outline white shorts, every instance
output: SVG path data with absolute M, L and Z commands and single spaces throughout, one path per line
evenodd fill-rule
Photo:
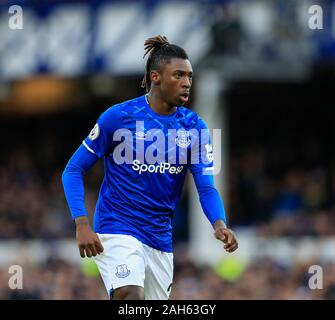
M 169 299 L 172 284 L 173 274 L 173 253 L 163 252 L 150 247 L 144 244 L 132 236 L 119 234 L 98 234 L 104 249 L 103 253 L 94 257 L 105 286 L 109 295 L 116 289 L 124 286 L 133 285 L 144 287 L 145 300 L 165 300 Z

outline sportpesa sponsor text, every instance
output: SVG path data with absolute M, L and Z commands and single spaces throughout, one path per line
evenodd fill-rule
M 144 172 L 155 173 L 163 173 L 163 174 L 167 172 L 171 174 L 177 174 L 181 173 L 184 167 L 185 166 L 172 166 L 170 163 L 166 162 L 161 162 L 161 163 L 157 165 L 151 164 L 150 165 L 141 163 L 138 159 L 133 161 L 132 169 L 139 172 L 140 175 Z

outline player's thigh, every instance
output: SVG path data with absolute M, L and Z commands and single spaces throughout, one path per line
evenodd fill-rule
M 143 300 L 145 297 L 144 292 L 144 288 L 139 286 L 136 286 L 130 285 L 128 286 L 120 287 L 114 290 L 113 294 L 111 298 L 111 299 L 116 300 Z
M 156 250 L 152 249 L 147 258 L 148 262 L 145 275 L 144 292 L 145 290 L 145 299 L 150 300 L 168 300 L 170 296 L 172 284 L 173 276 L 173 253 L 169 253 Z
M 98 234 L 98 235 L 105 250 L 94 258 L 107 291 L 110 296 L 112 296 L 115 289 L 127 286 L 135 286 L 144 287 L 145 269 L 145 258 L 142 244 L 135 238 L 127 235 L 107 234 Z

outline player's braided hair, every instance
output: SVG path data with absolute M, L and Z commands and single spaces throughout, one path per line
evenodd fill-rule
M 158 35 L 154 37 L 147 39 L 144 44 L 144 50 L 146 51 L 143 57 L 144 59 L 147 54 L 149 54 L 146 64 L 145 69 L 145 73 L 143 78 L 141 87 L 146 89 L 147 93 L 150 89 L 151 84 L 150 73 L 151 70 L 158 70 L 164 64 L 169 63 L 171 58 L 176 58 L 189 59 L 184 49 L 174 44 L 170 44 L 165 36 Z

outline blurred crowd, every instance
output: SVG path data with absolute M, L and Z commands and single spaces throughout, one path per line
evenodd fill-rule
M 243 151 L 239 156 L 232 157 L 231 166 L 229 172 L 229 186 L 230 190 L 229 199 L 229 218 L 234 225 L 250 225 L 255 226 L 258 233 L 265 236 L 330 236 L 335 234 L 335 208 L 332 195 L 335 187 L 335 176 L 333 168 L 326 166 L 320 166 L 308 168 L 291 168 L 275 174 L 270 173 L 266 152 L 259 149 Z
M 23 280 L 22 289 L 13 290 L 9 288 L 8 282 L 10 278 L 11 274 L 8 273 L 8 269 L 0 269 L 0 299 L 13 300 L 18 299 L 47 300 L 98 299 L 106 299 L 107 294 L 103 291 L 102 283 L 99 279 L 86 276 L 76 264 L 72 264 L 64 260 L 57 258 L 51 258 L 45 263 L 38 264 L 32 263 L 26 264 L 23 266 Z
M 251 262 L 239 269 L 238 273 L 231 277 L 228 272 L 224 272 L 218 268 L 214 268 L 207 266 L 196 266 L 186 254 L 176 254 L 175 259 L 175 274 L 170 299 L 175 300 L 187 299 L 196 300 L 220 300 L 255 299 L 259 300 L 284 299 L 300 299 L 304 300 L 315 299 L 335 299 L 335 263 L 322 263 L 317 260 L 294 262 L 290 265 L 283 265 L 268 257 L 260 258 L 256 261 Z M 82 267 L 70 263 L 58 258 L 50 258 L 45 264 L 37 265 L 32 264 L 24 266 L 23 289 L 11 290 L 8 285 L 9 277 L 8 270 L 0 269 L 0 299 L 69 299 L 108 300 L 109 298 L 99 275 L 91 275 L 85 274 Z M 314 264 L 320 264 L 323 269 L 322 289 L 310 289 L 309 284 L 311 274 L 308 273 L 309 267 Z
M 229 268 L 229 257 L 226 257 L 223 265 L 213 268 L 208 266 L 200 267 L 195 265 L 189 257 L 184 254 L 176 257 L 176 274 L 171 298 L 175 299 L 242 300 L 272 300 L 292 300 L 297 299 L 301 300 L 318 299 L 335 299 L 335 263 L 322 263 L 317 259 L 313 259 L 302 261 L 292 261 L 290 265 L 281 263 L 269 257 L 261 257 L 244 265 L 242 261 L 233 263 Z M 312 275 L 308 273 L 310 265 L 322 265 L 324 278 L 322 290 L 311 290 L 309 286 L 309 280 Z
M 63 237 L 74 237 L 74 228 L 68 208 L 65 199 L 61 181 L 62 168 L 58 167 L 50 167 L 47 174 L 43 175 L 43 169 L 25 146 L 12 151 L 0 167 L 0 239 L 25 239 L 36 238 L 51 239 Z M 86 201 L 86 205 L 89 212 L 93 214 L 98 191 L 98 181 L 102 176 L 102 167 L 100 162 L 90 173 L 85 180 L 86 188 L 85 193 Z

